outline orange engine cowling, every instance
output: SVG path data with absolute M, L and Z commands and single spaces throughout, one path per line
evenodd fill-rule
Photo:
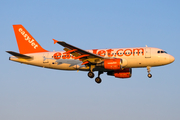
M 122 70 L 118 70 L 112 71 L 107 72 L 107 75 L 111 75 L 116 77 L 119 78 L 130 78 L 132 74 L 132 69 L 130 68 L 126 68 Z
M 121 69 L 121 59 L 105 59 L 104 62 L 104 68 L 110 70 L 117 70 Z

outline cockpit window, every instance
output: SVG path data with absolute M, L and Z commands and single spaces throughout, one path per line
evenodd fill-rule
M 157 53 L 166 53 L 167 55 L 167 52 L 165 51 L 157 51 Z

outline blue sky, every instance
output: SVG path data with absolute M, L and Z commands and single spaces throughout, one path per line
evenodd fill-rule
M 29 1 L 18 0 L 1 0 L 0 3 L 0 34 L 1 43 L 0 48 L 1 59 L 0 66 L 0 120 L 45 120 L 60 119 L 73 120 L 97 120 L 101 119 L 106 120 L 112 119 L 135 120 L 180 120 L 180 79 L 179 75 L 180 57 L 179 51 L 180 39 L 180 1 L 176 0 L 153 0 L 149 1 L 141 0 L 117 0 L 109 1 L 105 0 L 87 1 L 80 0 L 76 1 L 70 0 L 66 1 L 58 0 L 50 1 L 46 0 L 42 1 L 33 0 Z M 101 75 L 103 82 L 98 86 L 93 79 L 88 78 L 86 72 L 52 70 L 16 63 L 8 60 L 9 55 L 5 51 L 10 50 L 18 52 L 18 49 L 12 26 L 14 24 L 22 24 L 43 47 L 48 50 L 63 50 L 63 47 L 53 44 L 52 38 L 65 41 L 73 45 L 83 49 L 104 48 L 139 47 L 146 45 L 163 49 L 175 57 L 175 62 L 169 65 L 152 68 L 151 72 L 153 76 L 151 79 L 147 78 L 147 72 L 146 68 L 133 69 L 133 74 L 131 78 L 124 80 L 112 77 L 105 74 Z

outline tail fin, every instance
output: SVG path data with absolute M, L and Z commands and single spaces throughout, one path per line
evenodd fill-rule
M 18 46 L 19 50 L 20 53 L 23 54 L 33 53 L 42 52 L 47 52 L 47 50 L 43 49 L 39 44 L 30 34 L 22 25 L 13 25 L 14 30 Z

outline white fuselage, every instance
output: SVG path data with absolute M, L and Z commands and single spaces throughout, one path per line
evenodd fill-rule
M 120 58 L 124 61 L 123 62 L 122 64 L 123 68 L 133 68 L 144 67 L 151 66 L 149 67 L 165 65 L 173 62 L 174 61 L 174 57 L 164 52 L 160 52 L 163 51 L 162 49 L 149 47 L 140 47 L 138 48 L 128 48 L 108 49 L 100 49 L 86 50 L 89 52 L 102 56 L 106 58 Z M 83 62 L 78 59 L 75 60 L 73 56 L 69 54 L 65 54 L 64 55 L 65 51 L 58 51 L 54 52 L 43 52 L 39 53 L 27 54 L 25 54 L 34 58 L 31 60 L 20 59 L 15 57 L 14 56 L 10 57 L 10 60 L 22 63 L 38 66 L 48 68 L 64 70 L 89 70 L 89 68 L 86 68 L 85 65 L 81 65 L 82 63 Z

